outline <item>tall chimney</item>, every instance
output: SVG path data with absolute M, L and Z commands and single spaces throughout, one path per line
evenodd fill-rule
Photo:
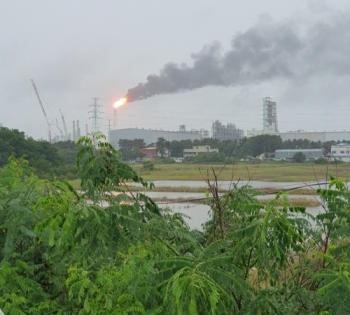
M 74 122 L 73 120 L 73 140 L 75 143 L 76 139 L 77 141 L 76 136 L 75 121 Z

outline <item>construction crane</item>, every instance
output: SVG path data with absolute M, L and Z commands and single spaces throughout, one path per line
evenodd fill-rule
M 68 134 L 66 125 L 64 117 L 61 110 L 60 111 L 61 115 L 64 129 L 65 135 L 65 139 L 63 140 L 67 140 L 65 141 L 69 140 L 68 138 Z
M 60 141 L 64 141 L 65 140 L 63 134 L 63 133 L 60 127 L 59 127 L 57 119 L 56 120 L 56 126 L 60 133 Z
M 37 97 L 43 113 L 47 123 L 48 129 L 48 140 L 51 144 L 51 124 L 50 124 L 47 116 L 43 105 L 38 92 L 34 82 L 31 78 L 31 80 L 32 84 Z

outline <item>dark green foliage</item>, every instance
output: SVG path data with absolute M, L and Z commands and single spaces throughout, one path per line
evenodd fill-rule
M 226 161 L 226 157 L 225 154 L 217 152 L 211 152 L 209 153 L 205 153 L 194 156 L 188 159 L 189 162 L 196 163 L 222 163 Z
M 164 158 L 160 160 L 160 163 L 165 164 L 172 164 L 176 163 L 174 159 L 170 158 Z
M 183 157 L 183 150 L 186 149 L 190 149 L 195 144 L 190 140 L 182 140 L 180 141 L 174 140 L 170 142 L 169 148 L 171 151 L 171 157 Z
M 46 141 L 36 141 L 31 138 L 26 138 L 24 133 L 16 129 L 9 129 L 5 127 L 0 127 L 0 166 L 6 164 L 9 157 L 14 156 L 15 158 L 26 157 L 26 158 L 32 166 L 39 160 L 42 159 L 46 160 L 50 165 L 55 166 L 62 165 L 63 161 L 62 157 L 58 155 L 58 150 L 51 144 Z
M 165 151 L 170 144 L 165 138 L 161 137 L 159 138 L 158 138 L 156 143 L 157 153 L 160 154 L 160 158 L 163 159 L 165 152 Z
M 154 163 L 151 161 L 146 161 L 144 162 L 143 163 L 143 168 L 148 171 L 154 170 Z
M 53 144 L 53 146 L 57 148 L 59 154 L 62 158 L 63 159 L 65 164 L 68 165 L 74 165 L 76 162 L 76 157 L 78 152 L 78 148 L 75 142 L 73 141 L 60 141 Z
M 255 157 L 263 153 L 266 153 L 273 152 L 278 149 L 282 148 L 282 140 L 280 136 L 272 135 L 261 135 L 249 138 L 242 142 L 240 149 L 240 154 L 242 157 L 247 155 Z
M 153 188 L 121 160 L 121 156 L 100 134 L 80 139 L 77 161 L 81 174 L 83 192 L 79 193 L 65 181 L 48 182 L 37 178 L 26 160 L 11 158 L 0 171 L 0 307 L 5 314 L 163 314 L 218 315 L 281 314 L 302 315 L 349 314 L 350 302 L 350 194 L 347 181 L 331 177 L 329 188 L 317 190 L 324 209 L 314 217 L 306 213 L 304 207 L 292 207 L 286 194 L 277 194 L 274 200 L 263 206 L 256 197 L 258 193 L 250 187 L 233 184 L 229 192 L 220 196 L 218 176 L 214 182 L 207 181 L 210 218 L 203 226 L 203 232 L 190 230 L 182 214 L 159 210 L 153 200 L 142 194 L 129 192 L 126 183 L 131 182 Z
M 119 152 L 121 152 L 123 161 L 128 161 L 133 160 L 140 159 L 145 156 L 144 155 L 140 150 L 140 149 L 145 147 L 145 143 L 143 139 L 136 139 L 132 140 L 123 139 L 119 140 Z
M 0 127 L 0 166 L 6 164 L 10 156 L 17 158 L 25 157 L 29 163 L 30 166 L 34 167 L 38 176 L 42 178 L 53 180 L 54 179 L 75 179 L 79 177 L 79 172 L 75 166 L 78 149 L 73 141 L 69 141 L 59 142 L 52 144 L 46 141 L 37 141 L 31 138 L 26 138 L 24 133 L 14 129 L 9 129 L 4 127 Z
M 314 163 L 317 164 L 323 164 L 321 165 L 326 164 L 328 163 L 328 160 L 324 158 L 319 158 L 315 160 Z
M 292 161 L 296 163 L 301 163 L 306 160 L 306 157 L 304 153 L 300 152 L 296 152 L 293 156 Z

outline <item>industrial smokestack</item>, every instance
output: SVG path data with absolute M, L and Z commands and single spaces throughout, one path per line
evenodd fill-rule
M 77 137 L 76 141 L 77 140 L 81 137 L 80 127 L 79 124 L 79 120 L 77 120 L 77 132 L 76 139 Z
M 74 142 L 78 139 L 76 139 L 76 134 L 75 121 L 73 121 L 73 140 Z
M 338 13 L 321 22 L 318 22 L 301 34 L 299 34 L 293 24 L 285 22 L 281 23 L 267 22 L 261 23 L 234 37 L 231 44 L 231 49 L 222 54 L 221 45 L 217 42 L 206 46 L 199 52 L 192 55 L 193 65 L 169 63 L 165 65 L 158 75 L 149 75 L 146 82 L 128 90 L 126 97 L 129 102 L 145 99 L 156 95 L 173 93 L 197 89 L 207 86 L 236 86 L 259 83 L 276 78 L 298 80 L 304 80 L 315 75 L 329 74 L 340 76 L 350 74 L 350 17 L 350 13 Z

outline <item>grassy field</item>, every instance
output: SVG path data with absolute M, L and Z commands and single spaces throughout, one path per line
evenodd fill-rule
M 183 164 L 178 163 L 174 164 L 155 164 L 155 169 L 151 171 L 144 170 L 142 164 L 133 164 L 132 167 L 147 181 L 167 180 L 188 181 L 203 181 L 209 176 L 209 180 L 213 180 L 212 168 L 217 173 L 220 181 L 229 180 L 237 181 L 240 180 L 251 180 L 271 182 L 293 182 L 322 181 L 331 175 L 338 177 L 345 178 L 350 176 L 350 163 L 343 163 L 336 165 L 317 165 L 309 163 L 298 164 L 288 163 L 283 164 L 275 163 L 262 163 L 258 164 L 240 163 L 233 166 L 228 164 L 223 170 L 223 165 Z M 188 187 L 184 182 L 184 186 L 174 187 L 158 186 L 152 191 L 167 192 L 206 192 L 207 188 L 193 187 Z M 294 195 L 314 195 L 317 191 L 310 189 L 298 189 L 288 192 Z M 257 189 L 266 194 L 271 194 L 276 193 L 276 189 L 272 188 Z M 70 181 L 75 189 L 80 189 L 80 180 Z M 144 191 L 143 187 L 128 187 L 132 191 Z M 224 193 L 224 190 L 219 191 Z
M 175 164 L 155 164 L 155 169 L 151 171 L 144 170 L 142 164 L 134 164 L 133 167 L 144 179 L 149 181 L 164 180 L 178 180 L 185 181 L 198 180 L 213 179 L 212 168 L 219 176 L 219 180 L 250 180 L 276 182 L 293 182 L 316 181 L 321 181 L 332 175 L 336 177 L 340 177 L 345 178 L 350 176 L 350 163 L 342 163 L 337 165 L 333 164 L 327 165 L 318 165 L 310 163 L 297 164 L 295 163 L 262 163 L 258 164 L 238 163 L 235 165 L 227 165 L 223 170 L 223 165 L 184 164 L 177 163 Z

